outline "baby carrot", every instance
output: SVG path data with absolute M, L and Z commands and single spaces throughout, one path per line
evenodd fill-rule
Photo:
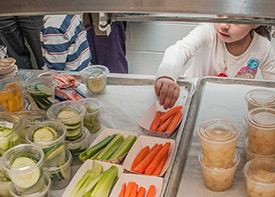
M 161 111 L 157 111 L 157 112 L 154 119 L 151 124 L 150 128 L 148 129 L 151 131 L 156 131 L 156 130 L 158 127 L 160 123 L 160 119 L 159 119 L 162 114 L 162 112 Z
M 150 149 L 149 146 L 145 146 L 138 154 L 134 160 L 131 167 L 131 170 L 135 168 L 140 162 L 141 160 L 145 158 L 145 157 L 148 153 Z
M 144 197 L 146 190 L 144 187 L 140 186 L 139 190 L 138 191 L 137 197 Z
M 160 121 L 163 122 L 173 114 L 175 113 L 179 110 L 181 110 L 183 106 L 181 105 L 177 105 L 179 106 L 176 106 L 172 108 L 166 112 L 160 117 Z
M 137 185 L 134 181 L 134 184 L 131 189 L 130 197 L 136 197 L 137 196 L 138 184 Z
M 166 118 L 165 122 L 161 123 L 157 130 L 157 132 L 164 132 L 168 127 L 172 121 L 172 120 L 174 117 L 174 115 L 171 115 L 167 120 Z
M 162 159 L 154 171 L 151 175 L 155 175 L 156 176 L 160 175 L 166 161 L 168 156 L 168 154 L 166 154 Z
M 126 186 L 126 183 L 123 183 L 121 190 L 119 194 L 119 197 L 124 197 L 125 190 Z
M 170 142 L 166 142 L 164 146 L 161 149 L 156 155 L 152 161 L 147 167 L 144 174 L 149 175 L 151 175 L 157 167 L 158 165 L 161 161 L 163 157 L 167 154 L 170 148 L 171 143 Z
M 146 197 L 154 197 L 155 192 L 156 188 L 155 185 L 150 185 L 149 189 L 147 193 Z
M 169 126 L 168 127 L 165 132 L 167 133 L 171 133 L 176 127 L 179 121 L 180 121 L 181 115 L 181 111 L 178 111 L 174 116 L 174 117 L 171 122 Z
M 160 151 L 163 146 L 164 145 L 160 144 L 152 151 L 149 152 L 151 153 L 148 153 L 144 159 L 133 169 L 133 171 L 138 173 L 141 174 L 143 173 L 146 168 L 151 162 L 154 158 L 156 154 Z
M 134 187 L 135 182 L 128 182 L 128 184 L 126 188 L 124 197 L 130 197 L 131 192 L 133 185 Z

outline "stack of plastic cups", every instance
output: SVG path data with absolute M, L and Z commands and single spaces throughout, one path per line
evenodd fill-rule
M 7 173 L 11 180 L 10 188 L 10 192 L 12 196 L 33 196 L 40 197 L 49 195 L 51 182 L 48 176 L 44 174 L 42 168 L 44 161 L 44 155 L 43 150 L 39 147 L 35 145 L 31 144 L 22 144 L 14 147 L 8 150 L 3 156 L 1 162 L 2 167 Z
M 72 165 L 77 165 L 81 163 L 82 162 L 78 159 L 78 155 L 86 149 L 88 145 L 88 139 L 89 133 L 87 129 L 83 126 L 83 117 L 85 113 L 85 107 L 76 101 L 65 101 L 63 102 L 57 103 L 53 105 L 47 110 L 47 114 L 49 118 L 49 119 L 62 122 L 65 126 L 67 131 L 67 134 L 65 140 L 66 147 L 71 153 L 73 157 L 73 160 Z
M 240 156 L 235 150 L 236 144 L 241 134 L 241 131 L 238 125 L 237 125 L 231 121 L 224 119 L 213 119 L 201 124 L 198 128 L 197 131 L 201 141 L 202 151 L 198 158 L 201 165 L 204 179 L 204 183 L 206 187 L 210 190 L 215 191 L 224 191 L 230 188 L 232 185 L 236 168 L 240 160 Z
M 71 168 L 70 166 L 72 161 L 72 157 L 70 151 L 66 150 L 65 145 L 66 128 L 61 122 L 57 121 L 45 121 L 40 123 L 29 128 L 26 133 L 26 139 L 28 143 L 34 144 L 38 146 L 43 150 L 45 157 L 45 161 L 43 165 L 43 172 L 49 175 L 52 181 L 53 185 L 52 189 L 54 190 L 61 189 L 68 185 L 71 179 Z

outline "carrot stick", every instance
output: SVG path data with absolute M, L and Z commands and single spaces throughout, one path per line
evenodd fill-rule
M 171 115 L 167 120 L 166 118 L 165 122 L 161 123 L 157 130 L 157 132 L 164 132 L 168 127 L 172 121 L 172 120 L 174 117 L 174 115 Z
M 131 189 L 130 197 L 136 197 L 137 196 L 138 184 L 137 185 L 134 181 L 134 184 Z
M 160 119 L 159 119 L 163 112 L 159 111 L 157 111 L 157 112 L 154 119 L 151 124 L 150 128 L 148 129 L 151 131 L 156 131 L 156 130 L 158 127 L 160 123 Z
M 128 182 L 128 184 L 126 188 L 124 197 L 130 197 L 130 195 L 133 185 L 134 187 L 135 182 Z
M 166 154 L 162 159 L 155 170 L 154 171 L 151 175 L 157 176 L 160 175 L 166 161 L 168 156 L 168 154 Z
M 167 133 L 171 133 L 176 127 L 179 121 L 180 121 L 181 115 L 181 110 L 177 112 L 175 113 L 177 114 L 175 114 L 173 119 L 172 120 L 170 124 L 166 130 L 165 132 Z
M 147 193 L 146 197 L 154 197 L 155 192 L 156 188 L 155 185 L 150 185 L 149 189 Z
M 143 173 L 146 168 L 151 162 L 154 158 L 156 154 L 160 151 L 163 146 L 162 144 L 159 144 L 154 150 L 147 154 L 145 158 L 133 169 L 133 171 L 138 173 L 141 174 Z
M 141 161 L 141 160 L 145 158 L 145 157 L 148 153 L 150 149 L 149 146 L 145 146 L 138 154 L 134 160 L 131 167 L 131 170 L 135 168 Z
M 172 108 L 166 112 L 160 117 L 160 121 L 163 122 L 173 114 L 175 113 L 179 110 L 181 110 L 183 106 L 181 105 L 177 105 L 179 106 L 176 106 Z
M 143 187 L 141 185 L 138 191 L 137 197 L 144 197 L 145 193 L 146 193 L 146 189 Z
M 147 167 L 144 174 L 149 175 L 151 175 L 157 167 L 158 165 L 161 161 L 163 157 L 167 154 L 170 148 L 171 143 L 170 142 L 166 142 L 164 146 L 161 149 L 156 155 L 152 161 Z
M 124 197 L 124 195 L 126 187 L 126 183 L 123 183 L 121 190 L 119 194 L 119 197 Z

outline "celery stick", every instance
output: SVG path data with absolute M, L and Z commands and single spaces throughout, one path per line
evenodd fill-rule
M 104 150 L 102 149 L 96 153 L 96 154 L 89 159 L 93 160 L 97 158 L 96 157 Z
M 93 178 L 88 185 L 85 190 L 85 193 L 87 193 L 94 188 L 94 187 L 98 182 L 102 176 L 104 174 L 102 173 L 96 177 Z
M 116 150 L 121 144 L 124 140 L 124 138 L 122 134 L 117 134 L 115 138 L 112 139 L 112 140 L 103 150 L 96 158 L 96 159 L 101 160 L 107 160 Z
M 104 171 L 101 178 L 96 185 L 91 195 L 91 196 L 96 197 L 106 197 L 108 196 L 114 181 L 118 173 L 118 168 L 116 166 L 112 165 L 108 170 Z
M 131 136 L 131 135 L 127 137 L 120 146 L 111 156 L 109 159 L 109 160 L 116 159 L 120 158 L 122 156 L 127 152 L 129 151 L 135 141 L 136 141 L 137 137 L 135 136 Z
M 77 197 L 77 194 L 80 189 L 88 178 L 89 178 L 91 171 L 92 170 L 87 170 L 86 172 L 79 181 L 74 188 L 70 196 L 71 197 Z

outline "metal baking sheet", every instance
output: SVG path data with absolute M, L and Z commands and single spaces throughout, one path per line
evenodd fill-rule
M 248 91 L 255 88 L 265 88 L 275 90 L 275 81 L 272 81 L 241 79 L 210 77 L 204 77 L 199 80 L 192 100 L 185 127 L 183 129 L 183 133 L 172 170 L 171 176 L 174 176 L 170 181 L 165 192 L 165 196 L 169 196 L 170 192 L 177 191 L 177 197 L 190 196 L 194 197 L 209 196 L 214 197 L 225 196 L 229 197 L 232 196 L 246 196 L 246 187 L 242 169 L 245 163 L 245 152 L 243 147 L 243 143 L 245 136 L 245 130 L 243 124 L 243 119 L 247 112 L 247 105 L 245 100 L 245 96 Z M 207 120 L 215 118 L 225 118 L 231 120 L 239 125 L 242 130 L 242 137 L 237 141 L 236 151 L 240 152 L 241 160 L 236 171 L 232 187 L 226 191 L 222 192 L 213 192 L 209 190 L 204 186 L 203 177 L 200 165 L 198 161 L 198 156 L 201 152 L 201 147 L 199 138 L 196 133 L 196 129 L 198 125 Z

